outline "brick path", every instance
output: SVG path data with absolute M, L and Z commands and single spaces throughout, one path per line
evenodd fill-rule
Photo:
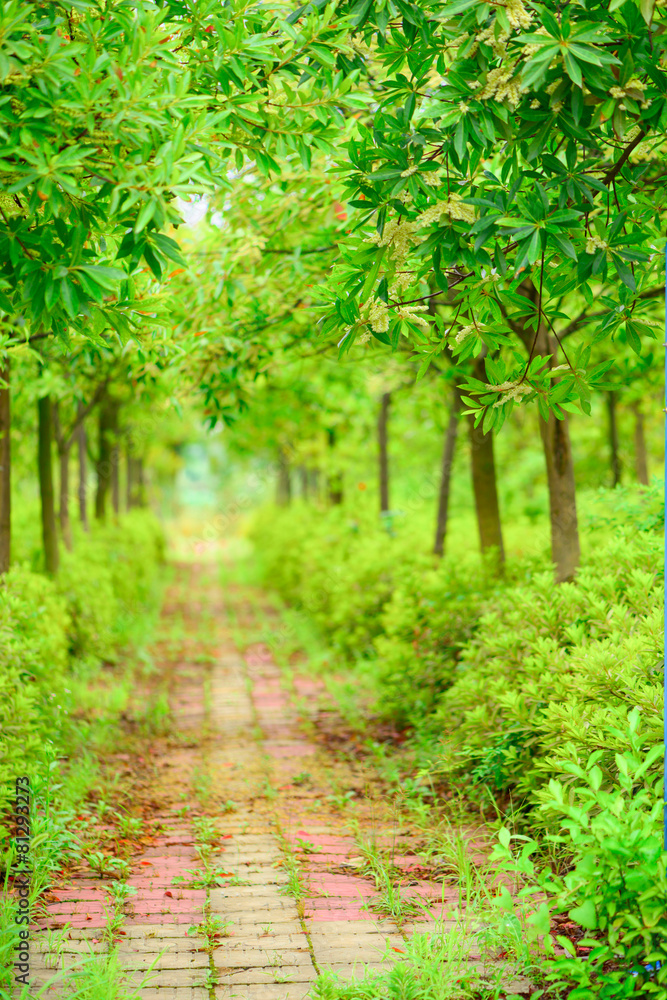
M 330 804 L 331 782 L 342 766 L 298 725 L 302 699 L 312 702 L 321 689 L 312 678 L 296 676 L 292 700 L 282 685 L 279 671 L 265 646 L 252 647 L 243 657 L 231 644 L 218 589 L 210 589 L 207 603 L 186 575 L 180 589 L 182 603 L 195 617 L 203 610 L 216 621 L 211 634 L 212 663 L 181 662 L 171 673 L 170 701 L 179 738 L 158 748 L 154 764 L 154 799 L 161 804 L 158 833 L 133 858 L 128 885 L 136 891 L 125 906 L 125 921 L 115 941 L 128 989 L 118 997 L 148 1000 L 300 1000 L 308 994 L 319 973 L 329 969 L 350 978 L 370 969 L 383 970 L 401 960 L 407 935 L 428 927 L 426 915 L 403 925 L 375 910 L 380 896 L 362 870 L 359 845 L 351 833 L 346 813 Z M 33 962 L 33 988 L 46 981 L 56 963 L 49 931 L 68 924 L 60 961 L 70 968 L 89 948 L 101 955 L 109 945 L 103 940 L 105 885 L 85 869 L 47 905 L 35 933 L 45 959 L 38 969 Z M 406 874 L 403 898 L 426 902 L 433 916 L 442 916 L 459 899 L 456 889 L 437 881 L 409 877 L 413 867 L 423 876 L 425 863 L 413 854 L 406 832 L 387 822 L 387 809 L 378 826 L 377 803 L 361 798 L 353 813 L 366 834 L 393 852 L 392 865 Z M 216 820 L 217 832 L 207 854 L 201 851 L 201 822 Z M 54 986 L 43 995 L 67 998 L 72 991 Z M 205 886 L 206 859 L 215 873 Z M 208 938 L 200 926 L 207 920 L 210 928 Z

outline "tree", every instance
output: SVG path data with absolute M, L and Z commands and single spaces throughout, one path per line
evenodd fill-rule
M 460 402 L 460 393 L 454 388 L 448 422 L 445 430 L 440 477 L 434 548 L 434 554 L 438 556 L 444 556 L 449 510 L 450 486 L 459 420 Z
M 384 392 L 381 397 L 378 419 L 379 484 L 380 500 L 380 513 L 386 513 L 390 510 L 389 499 L 389 472 L 388 449 L 388 427 L 391 398 L 391 392 Z
M 605 389 L 612 358 L 591 364 L 592 343 L 622 334 L 636 351 L 655 333 L 651 325 L 655 297 L 659 292 L 661 257 L 655 251 L 663 231 L 664 197 L 658 148 L 665 141 L 667 80 L 662 67 L 665 11 L 651 2 L 527 7 L 519 0 L 493 5 L 457 0 L 431 5 L 422 0 L 403 5 L 401 20 L 381 4 L 365 4 L 354 20 L 372 54 L 378 109 L 371 122 L 360 122 L 337 167 L 347 182 L 353 232 L 339 246 L 339 260 L 325 293 L 323 332 L 342 336 L 342 352 L 369 334 L 396 351 L 404 334 L 428 362 L 450 346 L 461 360 L 486 352 L 484 377 L 464 380 L 465 402 L 485 432 L 500 428 L 515 406 L 534 401 L 540 411 L 552 515 L 553 556 L 559 580 L 570 578 L 577 564 L 579 547 L 567 412 L 590 412 L 590 392 Z M 447 316 L 424 317 L 428 299 L 438 297 L 448 305 Z
M 300 26 L 279 23 L 275 11 L 260 3 L 222 8 L 211 0 L 151 2 L 128 6 L 123 0 L 78 0 L 28 5 L 11 0 L 0 11 L 0 73 L 3 79 L 2 146 L 0 153 L 0 316 L 3 327 L 0 362 L 16 344 L 58 338 L 65 346 L 76 333 L 97 344 L 109 329 L 125 340 L 156 320 L 156 307 L 145 308 L 143 269 L 161 283 L 167 262 L 183 263 L 177 244 L 169 233 L 182 222 L 175 199 L 216 191 L 233 162 L 238 170 L 253 159 L 265 174 L 277 165 L 274 156 L 298 155 L 307 169 L 312 146 L 329 152 L 341 126 L 356 74 L 353 51 L 345 77 L 332 69 L 336 58 L 349 48 L 344 29 L 336 26 L 330 9 Z M 6 506 L 0 518 L 7 534 L 9 510 Z M 8 551 L 4 535 L 0 549 Z M 0 464 L 7 477 L 9 464 Z

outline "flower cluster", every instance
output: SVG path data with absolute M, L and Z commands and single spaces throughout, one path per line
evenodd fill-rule
M 390 316 L 388 308 L 386 304 L 380 300 L 375 299 L 370 302 L 366 319 L 374 332 L 388 332 L 389 328 Z
M 534 391 L 532 386 L 526 383 L 518 380 L 512 382 L 506 382 L 499 385 L 487 385 L 488 390 L 499 392 L 501 394 L 498 399 L 494 402 L 493 407 L 495 409 L 508 402 L 513 401 L 520 402 L 522 397 Z
M 480 100 L 494 99 L 500 102 L 506 99 L 515 106 L 521 101 L 521 87 L 517 78 L 513 78 L 514 63 L 507 65 L 501 66 L 489 72 L 484 86 L 479 95 Z
M 454 338 L 454 343 L 459 344 L 463 342 L 467 337 L 474 333 L 479 333 L 478 328 L 474 324 L 470 324 L 461 328 L 457 333 Z
M 416 323 L 424 328 L 428 328 L 429 324 L 427 320 L 422 316 L 417 314 L 427 311 L 428 307 L 422 304 L 407 304 L 396 308 L 395 313 L 396 317 L 402 319 Z
M 592 234 L 587 237 L 585 252 L 591 255 L 597 254 L 598 250 L 606 250 L 609 257 L 609 245 L 603 240 L 595 234 Z
M 508 20 L 512 28 L 517 29 L 528 29 L 532 21 L 532 13 L 527 10 L 522 0 L 505 0 L 505 6 Z
M 510 36 L 510 32 L 501 28 L 495 19 L 492 23 L 476 35 L 474 44 L 471 49 L 471 55 L 475 54 L 480 44 L 486 44 L 491 47 L 495 56 L 501 58 L 505 55 L 508 41 Z
M 390 248 L 395 262 L 400 265 L 405 263 L 411 247 L 422 241 L 420 237 L 415 235 L 415 230 L 418 226 L 418 221 L 408 221 L 400 219 L 390 219 L 385 223 L 382 235 L 376 232 L 367 240 L 381 247 L 385 246 Z
M 420 227 L 424 227 L 429 225 L 438 220 L 442 214 L 448 214 L 451 220 L 458 220 L 473 224 L 476 218 L 475 213 L 474 206 L 466 204 L 458 193 L 452 191 L 447 201 L 440 202 L 427 208 L 416 220 Z
M 643 82 L 637 78 L 633 78 L 626 83 L 624 87 L 612 86 L 609 92 L 612 97 L 619 99 L 628 96 L 637 99 L 642 99 L 645 87 Z

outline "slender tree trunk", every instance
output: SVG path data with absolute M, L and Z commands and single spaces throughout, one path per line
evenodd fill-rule
M 308 470 L 309 491 L 317 502 L 319 498 L 319 471 L 316 467 Z
M 10 361 L 8 357 L 0 371 L 0 379 L 6 384 L 4 388 L 0 388 L 0 541 L 0 574 L 6 573 L 10 566 L 11 540 L 11 435 L 10 386 Z
M 80 522 L 85 532 L 89 531 L 89 526 L 87 508 L 87 441 L 86 436 L 85 421 L 82 421 L 77 431 L 78 457 L 78 472 L 79 476 L 78 485 L 78 495 Z M 79 411 L 83 408 L 83 403 L 78 403 Z
M 136 460 L 136 506 L 143 508 L 147 505 L 146 488 L 146 479 L 143 457 L 138 457 Z
M 493 432 L 483 433 L 481 425 L 474 428 L 474 414 L 469 416 L 469 436 L 471 448 L 472 479 L 481 550 L 485 553 L 494 548 L 497 552 L 499 568 L 504 564 L 504 549 L 497 491 Z
M 51 446 L 52 438 L 52 413 L 50 396 L 44 396 L 38 400 L 38 467 L 41 503 L 42 536 L 46 572 L 51 575 L 57 574 L 59 562 L 58 543 L 55 512 Z
M 455 388 L 447 427 L 445 431 L 441 470 L 434 551 L 434 555 L 443 556 L 447 528 L 451 478 L 459 420 L 458 415 L 460 407 L 460 392 Z
M 580 561 L 580 550 L 573 460 L 567 413 L 559 421 L 551 412 L 548 421 L 539 418 L 540 430 L 545 458 L 549 495 L 552 551 L 552 560 L 555 564 L 557 582 L 571 580 Z M 551 368 L 558 364 L 558 344 L 553 341 L 545 323 L 541 321 L 536 340 L 533 328 L 519 331 L 528 352 L 534 344 L 534 356 L 551 357 L 545 364 Z M 537 305 L 539 294 L 532 284 L 520 286 L 520 290 Z
M 134 488 L 134 460 L 131 451 L 132 445 L 129 435 L 126 444 L 126 511 L 131 510 L 134 500 L 133 492 Z
M 97 475 L 97 487 L 95 505 L 95 515 L 98 520 L 104 521 L 106 517 L 106 501 L 112 479 L 113 452 L 116 421 L 117 404 L 110 397 L 105 397 L 99 410 L 99 429 Z
M 638 482 L 644 485 L 648 485 L 649 481 L 647 452 L 644 427 L 644 416 L 640 402 L 635 402 L 633 406 L 635 417 L 634 439 L 635 447 L 635 457 L 636 473 Z
M 291 501 L 291 478 L 289 462 L 284 450 L 280 448 L 278 454 L 278 467 L 277 490 L 276 500 L 279 506 L 287 506 Z
M 607 393 L 607 402 L 609 425 L 609 432 L 610 454 L 612 477 L 612 487 L 614 488 L 621 484 L 621 463 L 619 453 L 619 443 L 616 410 L 617 400 L 615 391 L 611 391 Z
M 69 468 L 70 446 L 69 444 L 59 450 L 60 481 L 59 512 L 60 529 L 64 545 L 68 551 L 72 551 L 72 543 L 71 526 L 69 512 Z
M 116 442 L 112 449 L 111 487 L 112 497 L 112 503 L 114 514 L 118 517 L 120 513 L 120 489 L 119 472 L 120 452 L 118 443 Z
M 548 421 L 540 420 L 540 428 L 546 460 L 550 509 L 552 548 L 552 559 L 556 566 L 556 577 L 558 582 L 571 580 L 580 561 L 580 552 L 573 462 L 567 417 L 560 421 L 551 413 Z
M 381 513 L 389 512 L 389 477 L 388 454 L 388 418 L 391 401 L 391 393 L 387 392 L 382 394 L 378 422 L 379 477 L 380 497 L 380 509 Z
M 338 505 L 342 504 L 344 495 L 342 474 L 339 470 L 334 470 L 329 473 L 327 485 L 330 503 L 333 505 Z M 327 428 L 327 438 L 330 455 L 333 455 L 336 443 L 336 433 L 335 428 Z
M 308 471 L 305 465 L 301 465 L 298 467 L 301 495 L 304 500 L 308 499 L 309 490 Z

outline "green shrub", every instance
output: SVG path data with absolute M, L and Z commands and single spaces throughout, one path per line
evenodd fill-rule
M 543 934 L 548 949 L 553 926 L 548 913 L 565 914 L 585 932 L 575 948 L 570 938 L 556 934 L 559 952 L 543 965 L 549 982 L 567 990 L 568 1000 L 618 1000 L 630 996 L 665 998 L 667 994 L 667 917 L 664 900 L 667 895 L 667 855 L 662 846 L 662 803 L 657 781 L 649 776 L 663 756 L 662 744 L 644 754 L 645 735 L 640 726 L 640 714 L 636 709 L 628 714 L 624 727 L 624 741 L 631 749 L 615 756 L 613 773 L 607 780 L 599 764 L 603 751 L 593 752 L 583 767 L 574 763 L 564 766 L 572 781 L 550 780 L 542 808 L 559 831 L 547 838 L 557 845 L 564 845 L 570 861 L 566 875 L 550 869 L 540 870 L 532 858 L 539 845 L 503 829 L 492 859 L 525 883 L 513 902 L 507 892 L 499 902 L 521 908 L 524 899 L 547 898 L 538 909 L 531 902 L 523 913 L 533 931 Z M 517 855 L 512 848 L 512 842 L 524 845 Z
M 0 589 L 0 816 L 12 790 L 14 778 L 26 772 L 39 753 L 54 713 L 54 692 L 68 664 L 68 633 L 70 621 L 65 600 L 58 594 L 52 581 L 21 567 L 12 567 Z
M 65 731 L 73 728 L 63 706 L 68 700 L 68 679 L 75 678 L 84 663 L 89 674 L 101 660 L 117 660 L 119 649 L 131 638 L 132 626 L 144 618 L 152 600 L 151 594 L 164 553 L 163 532 L 153 515 L 140 510 L 125 517 L 116 525 L 94 529 L 89 536 L 78 538 L 74 552 L 63 552 L 61 571 L 53 581 L 25 566 L 13 566 L 0 585 L 0 817 L 12 798 L 15 776 L 35 773 L 47 747 L 59 745 Z
M 269 584 L 311 617 L 327 639 L 374 687 L 375 712 L 431 743 L 435 769 L 450 782 L 462 785 L 473 798 L 494 796 L 502 806 L 521 811 L 533 822 L 544 823 L 544 815 L 535 811 L 547 781 L 568 763 L 581 763 L 594 751 L 601 750 L 600 767 L 610 775 L 616 753 L 628 751 L 626 713 L 635 706 L 643 712 L 646 751 L 661 738 L 662 632 L 662 553 L 660 496 L 656 489 L 599 492 L 594 515 L 584 533 L 586 556 L 574 582 L 556 585 L 550 568 L 538 558 L 509 561 L 503 579 L 494 579 L 474 553 L 436 562 L 417 543 L 412 527 L 398 524 L 393 538 L 370 515 L 353 521 L 340 509 L 321 510 L 298 505 L 282 510 L 266 509 L 256 518 L 251 532 Z
M 613 765 L 615 753 L 629 749 L 625 736 L 627 711 L 638 705 L 646 722 L 645 750 L 661 739 L 662 631 L 662 541 L 658 535 L 618 529 L 614 538 L 596 549 L 573 583 L 556 585 L 550 573 L 539 574 L 526 584 L 497 592 L 488 603 L 474 636 L 461 652 L 457 680 L 443 697 L 437 712 L 445 745 L 440 767 L 451 775 L 462 775 L 470 782 L 513 794 L 515 802 L 540 800 L 536 792 L 569 761 L 582 762 L 595 750 L 602 750 L 600 765 L 607 770 Z
M 79 534 L 73 553 L 63 552 L 56 586 L 66 599 L 71 618 L 70 642 L 72 655 L 79 657 L 91 656 L 109 661 L 115 661 L 129 623 L 142 613 L 154 582 L 156 565 L 164 561 L 165 543 L 161 525 L 148 511 L 132 511 L 117 523 L 95 527 L 90 535 Z

